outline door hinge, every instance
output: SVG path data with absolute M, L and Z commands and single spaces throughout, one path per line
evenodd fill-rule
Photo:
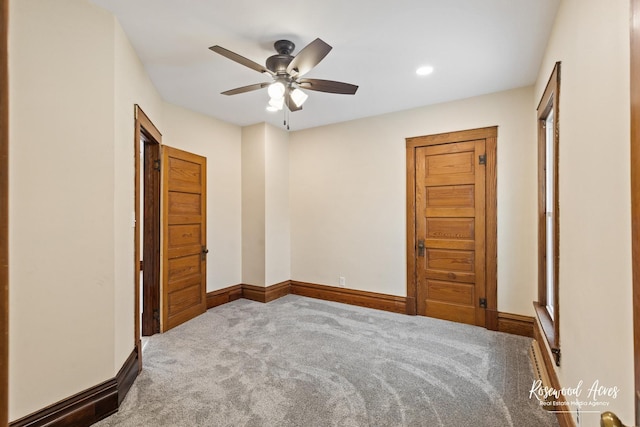
M 551 351 L 554 357 L 555 364 L 559 367 L 560 365 L 560 360 L 561 356 L 560 349 L 558 348 L 551 348 Z
M 482 308 L 487 308 L 487 302 L 486 298 L 480 298 L 479 301 L 479 307 Z
M 161 162 L 160 159 L 157 159 L 153 161 L 153 169 L 157 171 L 160 171 L 161 166 Z
M 486 163 L 486 154 L 481 154 L 483 155 L 479 155 L 479 164 L 481 165 L 485 165 Z

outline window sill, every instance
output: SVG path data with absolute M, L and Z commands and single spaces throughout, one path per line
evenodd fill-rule
M 548 345 L 552 352 L 555 360 L 556 366 L 560 366 L 560 352 L 559 343 L 557 343 L 555 333 L 555 326 L 546 308 L 535 300 L 533 303 L 536 314 L 542 328 L 543 335 L 546 340 Z

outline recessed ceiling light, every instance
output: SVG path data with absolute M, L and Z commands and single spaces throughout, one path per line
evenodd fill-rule
M 421 76 L 425 76 L 431 74 L 434 70 L 435 69 L 431 66 L 421 66 L 416 70 L 416 74 Z

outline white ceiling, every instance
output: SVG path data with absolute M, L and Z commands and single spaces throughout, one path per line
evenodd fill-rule
M 90 0 L 116 15 L 143 63 L 152 81 L 166 101 L 242 126 L 265 121 L 281 127 L 283 123 L 283 112 L 271 113 L 265 110 L 268 100 L 267 89 L 231 96 L 220 95 L 222 91 L 255 83 L 270 81 L 270 77 L 252 70 L 210 51 L 207 47 L 219 45 L 261 64 L 274 53 L 273 44 L 278 39 L 289 39 L 297 45 L 293 55 L 318 36 L 334 48 L 322 62 L 304 77 L 343 81 L 361 86 L 355 96 L 311 92 L 303 110 L 291 114 L 291 129 L 296 130 L 386 113 L 530 85 L 535 81 L 553 22 L 560 0 L 318 0 L 314 1 L 198 0 Z M 417 66 L 430 64 L 436 69 L 430 76 L 418 77 L 415 72 Z

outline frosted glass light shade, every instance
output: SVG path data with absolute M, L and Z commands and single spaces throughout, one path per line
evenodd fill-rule
M 278 98 L 271 98 L 269 102 L 269 105 L 272 107 L 277 108 L 275 109 L 280 110 L 283 108 L 284 104 L 284 97 L 282 96 Z
M 272 99 L 277 98 L 282 98 L 285 92 L 285 87 L 283 83 L 278 81 L 273 83 L 268 87 L 268 93 L 269 95 Z
M 298 107 L 299 107 L 307 100 L 308 96 L 308 95 L 298 88 L 295 88 L 291 93 L 291 98 L 296 105 Z

